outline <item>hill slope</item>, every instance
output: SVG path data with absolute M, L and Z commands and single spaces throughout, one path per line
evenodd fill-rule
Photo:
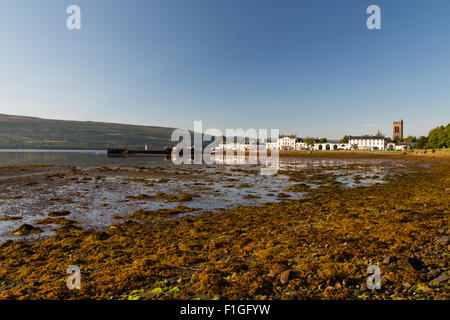
M 95 149 L 118 148 L 144 148 L 145 143 L 150 147 L 157 148 L 168 147 L 172 128 L 130 125 L 98 122 L 82 121 L 51 120 L 31 117 L 15 116 L 0 114 L 0 149 Z

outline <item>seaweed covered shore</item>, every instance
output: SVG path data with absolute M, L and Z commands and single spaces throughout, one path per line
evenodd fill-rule
M 62 220 L 56 235 L 38 242 L 8 241 L 0 245 L 0 299 L 449 299 L 449 259 L 450 157 L 422 157 L 411 157 L 416 171 L 390 175 L 388 183 L 346 188 L 331 174 L 322 174 L 320 188 L 309 190 L 303 198 L 256 206 L 243 206 L 210 214 L 183 217 L 179 219 L 149 223 L 129 218 L 101 231 L 83 230 L 56 214 L 52 218 Z M 75 264 L 81 268 L 81 290 L 69 290 L 66 286 L 66 268 Z M 367 268 L 371 265 L 379 265 L 382 275 L 382 284 L 379 290 L 366 288 Z M 305 176 L 302 172 L 287 172 L 293 184 L 291 188 L 306 191 Z M 433 166 L 422 166 L 425 161 Z M 138 217 L 146 213 L 139 211 Z M 182 212 L 186 207 L 178 207 Z

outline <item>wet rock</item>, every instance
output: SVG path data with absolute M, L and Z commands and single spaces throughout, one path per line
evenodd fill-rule
M 427 275 L 428 279 L 433 279 L 437 277 L 438 275 L 439 277 L 440 271 L 438 270 L 434 270 L 430 271 Z
M 0 217 L 0 221 L 11 221 L 20 220 L 23 218 L 19 216 L 5 216 L 1 218 Z
M 359 292 L 362 293 L 367 291 L 368 290 L 367 286 L 365 282 L 364 281 L 360 288 Z
M 75 221 L 63 218 L 44 218 L 46 219 L 41 219 L 35 222 L 36 224 L 49 225 L 47 224 L 61 225 L 66 226 L 71 225 L 75 223 Z
M 291 196 L 285 193 L 280 193 L 276 196 L 281 199 L 285 198 L 289 198 Z
M 24 224 L 14 231 L 11 232 L 11 234 L 16 235 L 28 235 L 32 234 L 41 233 L 42 231 L 42 230 L 33 226 L 28 224 Z
M 410 289 L 411 288 L 411 284 L 408 282 L 406 282 L 402 284 L 403 287 L 406 291 Z
M 327 286 L 329 287 L 326 287 L 325 291 L 326 295 L 327 293 L 330 294 L 333 290 L 334 292 L 335 288 L 331 286 Z
M 394 256 L 388 256 L 383 259 L 383 264 L 388 265 L 391 263 L 395 262 L 398 259 Z
M 445 245 L 448 243 L 449 239 L 449 237 L 447 236 L 441 236 L 443 237 L 436 238 L 436 242 L 440 244 Z
M 129 196 L 125 197 L 128 199 L 135 200 L 143 200 L 152 199 L 155 197 L 150 195 L 144 194 L 140 194 L 136 196 Z
M 283 272 L 280 277 L 280 280 L 281 284 L 285 284 L 289 282 L 291 275 L 291 270 L 286 270 L 288 271 Z
M 60 210 L 62 211 L 53 211 L 48 213 L 48 216 L 55 217 L 59 217 L 66 216 L 70 214 L 70 211 L 64 210 Z
M 103 231 L 96 233 L 94 237 L 95 237 L 95 239 L 102 241 L 106 240 L 110 238 L 110 235 L 107 233 Z
M 425 264 L 419 259 L 414 257 L 411 257 L 406 260 L 413 269 L 418 271 L 423 269 L 425 268 Z
M 443 274 L 438 277 L 430 281 L 434 283 L 440 284 L 449 280 L 450 278 L 449 276 L 445 275 L 444 276 Z

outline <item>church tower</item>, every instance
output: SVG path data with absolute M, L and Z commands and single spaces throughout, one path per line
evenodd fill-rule
M 403 120 L 397 122 L 393 122 L 393 140 L 397 139 L 395 138 L 403 139 Z

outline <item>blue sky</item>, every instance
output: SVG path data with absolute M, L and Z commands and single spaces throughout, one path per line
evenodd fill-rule
M 405 120 L 405 134 L 424 135 L 433 127 L 450 122 L 450 0 L 397 0 L 393 1 L 365 0 L 146 0 L 0 0 L 0 113 L 24 115 L 58 119 L 88 120 L 192 128 L 194 120 L 204 120 L 204 128 L 278 128 L 284 133 L 296 133 L 300 136 L 339 138 L 346 134 L 371 134 L 380 130 L 388 136 L 392 135 L 392 121 Z M 372 4 L 380 5 L 382 12 L 382 30 L 371 31 L 366 28 L 366 8 Z M 80 5 L 82 13 L 82 30 L 69 31 L 66 27 L 66 8 L 72 4 Z

